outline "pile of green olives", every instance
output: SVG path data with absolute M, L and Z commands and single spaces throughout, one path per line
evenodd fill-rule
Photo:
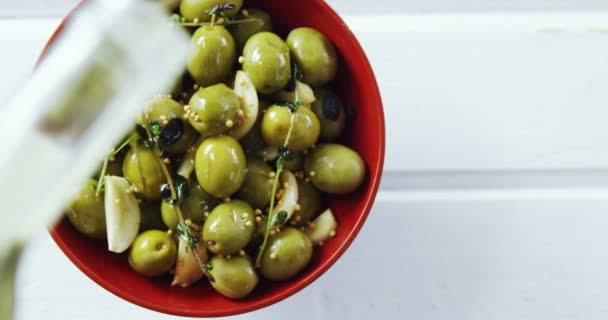
M 174 285 L 188 286 L 206 275 L 217 292 L 231 299 L 245 298 L 254 291 L 260 281 L 287 281 L 305 272 L 314 254 L 314 248 L 335 235 L 336 220 L 332 217 L 326 234 L 309 235 L 323 209 L 324 195 L 341 195 L 357 192 L 366 178 L 366 164 L 357 152 L 339 142 L 348 126 L 348 117 L 342 100 L 331 88 L 339 67 L 336 47 L 324 34 L 312 28 L 304 27 L 291 30 L 285 39 L 274 33 L 272 16 L 262 9 L 244 7 L 244 0 L 174 0 L 174 14 L 181 15 L 181 23 L 192 33 L 191 54 L 182 78 L 172 92 L 154 97 L 144 107 L 129 138 L 108 157 L 100 171 L 85 184 L 79 196 L 66 210 L 66 216 L 77 231 L 92 239 L 128 242 L 128 262 L 134 271 L 145 277 L 158 277 L 169 273 L 175 275 Z M 123 177 L 128 184 L 121 199 L 104 192 L 103 180 L 107 176 Z M 133 239 L 110 234 L 110 230 L 134 230 Z M 139 210 L 123 211 L 129 206 L 120 206 L 126 198 L 139 205 Z M 119 215 L 138 215 L 126 220 Z M 138 223 L 134 228 L 120 223 Z

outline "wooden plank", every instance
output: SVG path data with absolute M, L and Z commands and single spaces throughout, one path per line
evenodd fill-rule
M 494 11 L 587 11 L 608 10 L 608 2 L 601 0 L 580 0 L 576 1 L 566 0 L 495 0 L 491 1 L 483 0 L 455 0 L 451 1 L 437 0 L 384 0 L 380 3 L 371 3 L 365 0 L 328 0 L 340 13 L 357 14 L 380 13 L 416 13 L 449 12 Z M 0 17 L 61 17 L 80 0 L 21 0 L 19 1 L 0 1 Z
M 581 201 L 559 200 L 546 201 L 530 200 L 461 200 L 404 201 L 408 195 L 399 198 L 378 202 L 359 236 L 340 261 L 320 279 L 290 299 L 269 308 L 229 319 L 244 320 L 289 318 L 295 320 L 320 319 L 427 319 L 431 320 L 460 319 L 470 320 L 605 319 L 608 314 L 605 302 L 608 298 L 608 278 L 604 276 L 608 263 L 608 253 L 605 249 L 608 200 L 589 200 Z M 20 267 L 17 320 L 44 319 L 50 320 L 71 319 L 176 319 L 137 307 L 114 296 L 96 285 L 70 263 L 47 235 L 41 235 L 27 250 Z

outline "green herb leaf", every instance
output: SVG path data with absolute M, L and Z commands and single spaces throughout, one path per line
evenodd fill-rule
M 272 225 L 275 227 L 281 226 L 286 223 L 287 217 L 288 215 L 286 211 L 282 210 L 281 209 L 273 218 L 273 220 Z
M 295 102 L 283 101 L 281 102 L 277 102 L 276 105 L 282 107 L 288 107 L 291 113 L 292 111 L 292 113 L 296 112 L 300 105 L 301 104 L 297 101 Z
M 111 153 L 111 156 L 114 156 L 121 152 L 121 151 L 133 141 L 138 139 L 139 135 L 138 133 L 133 133 L 117 148 Z
M 282 167 L 287 160 L 290 155 L 290 151 L 289 149 L 285 147 L 280 147 L 282 148 L 279 148 L 277 153 L 278 153 L 277 165 L 279 165 L 279 163 Z
M 161 128 L 160 124 L 156 121 L 151 121 L 149 124 L 149 129 L 154 138 L 156 138 L 160 136 L 161 132 Z
M 214 267 L 213 263 L 209 262 L 207 262 L 204 267 L 209 271 L 212 271 Z
M 171 21 L 179 23 L 181 22 L 181 16 L 179 14 L 175 13 L 171 15 L 170 18 Z
M 174 176 L 174 185 L 176 189 L 177 201 L 179 203 L 183 203 L 183 201 L 187 198 L 189 194 L 188 187 L 188 181 L 183 177 L 179 175 L 175 175 L 177 176 Z
M 225 11 L 231 10 L 236 8 L 234 4 L 228 3 L 224 3 L 226 4 L 219 4 L 210 9 L 205 12 L 209 14 L 210 15 L 217 15 Z
M 180 221 L 177 226 L 176 229 L 178 236 L 179 239 L 186 241 L 189 247 L 195 249 L 199 241 L 200 241 L 198 237 L 193 236 L 188 226 L 184 223 Z

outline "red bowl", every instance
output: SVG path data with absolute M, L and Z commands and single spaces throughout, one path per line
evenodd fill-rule
M 328 197 L 326 203 L 331 207 L 339 222 L 336 236 L 327 242 L 324 247 L 316 247 L 312 263 L 296 278 L 287 282 L 276 282 L 262 281 L 253 293 L 246 299 L 237 301 L 228 299 L 215 292 L 205 280 L 194 286 L 186 289 L 171 287 L 169 277 L 150 279 L 136 274 L 128 264 L 126 254 L 117 255 L 107 251 L 105 242 L 93 241 L 85 238 L 73 229 L 67 220 L 60 221 L 51 231 L 52 237 L 68 258 L 90 278 L 109 291 L 126 300 L 146 308 L 165 313 L 183 316 L 202 317 L 228 316 L 248 312 L 271 305 L 294 294 L 317 279 L 336 262 L 349 246 L 365 222 L 374 201 L 380 182 L 383 166 L 385 147 L 385 126 L 381 98 L 374 74 L 365 54 L 352 32 L 334 10 L 323 0 L 292 1 L 276 0 L 246 0 L 248 7 L 260 7 L 272 14 L 275 31 L 284 37 L 290 29 L 304 26 L 316 28 L 326 35 L 335 45 L 339 53 L 339 72 L 334 88 L 347 106 L 354 109 L 354 118 L 350 121 L 342 142 L 358 151 L 366 163 L 368 172 L 365 184 L 353 195 Z M 63 22 L 46 45 L 50 46 L 63 27 Z

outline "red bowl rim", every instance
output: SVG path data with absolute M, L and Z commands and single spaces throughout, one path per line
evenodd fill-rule
M 376 197 L 382 177 L 385 155 L 385 123 L 383 107 L 379 88 L 368 58 L 353 32 L 334 9 L 323 0 L 317 0 L 324 10 L 343 25 L 346 31 L 344 36 L 356 50 L 350 52 L 356 54 L 358 58 L 365 62 L 366 80 L 370 90 L 374 95 L 374 100 L 379 112 L 380 147 L 379 162 L 372 164 L 373 170 L 369 170 L 379 174 L 370 175 L 371 188 L 369 195 L 366 199 L 363 211 L 355 223 L 354 227 L 349 233 L 345 240 L 331 256 L 323 261 L 310 273 L 301 280 L 298 286 L 289 287 L 268 298 L 256 301 L 234 308 L 229 311 L 219 311 L 187 310 L 176 308 L 166 305 L 160 305 L 154 304 L 136 295 L 128 295 L 121 291 L 111 282 L 99 276 L 93 271 L 71 251 L 69 244 L 65 242 L 54 227 L 49 230 L 51 237 L 72 263 L 97 284 L 117 296 L 132 303 L 148 309 L 167 314 L 190 317 L 222 317 L 248 313 L 272 305 L 293 295 L 309 285 L 323 275 L 342 256 L 352 243 L 360 231 L 368 216 Z M 49 49 L 61 33 L 66 23 L 84 1 L 83 0 L 70 11 L 62 20 L 45 45 L 39 57 L 38 62 L 42 60 Z

